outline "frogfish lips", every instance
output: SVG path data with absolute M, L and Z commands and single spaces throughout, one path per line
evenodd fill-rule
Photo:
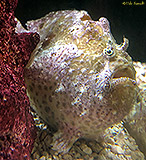
M 112 78 L 118 78 L 125 77 L 135 80 L 135 71 L 133 67 L 129 66 L 127 67 L 120 67 L 116 69 L 115 70 L 112 76 Z
M 110 94 L 108 94 L 108 100 L 110 104 L 108 105 L 112 106 L 113 109 L 119 112 L 120 115 L 119 109 L 122 113 L 128 114 L 129 112 L 132 108 L 134 103 L 135 103 L 135 99 L 137 99 L 138 94 L 139 90 L 135 79 L 135 69 L 130 66 L 126 67 L 116 69 L 112 76 L 110 83 L 111 83 L 110 86 L 111 84 Z

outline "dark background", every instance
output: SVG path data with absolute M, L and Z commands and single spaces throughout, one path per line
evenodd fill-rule
M 131 0 L 132 6 L 127 4 L 131 1 L 129 0 L 18 0 L 18 5 L 16 9 L 15 16 L 20 20 L 23 25 L 27 22 L 26 21 L 39 18 L 43 16 L 51 11 L 70 9 L 85 10 L 89 13 L 93 20 L 97 20 L 101 17 L 106 17 L 110 22 L 111 27 L 111 31 L 113 35 L 117 41 L 117 43 L 121 43 L 124 36 L 129 39 L 130 43 L 128 50 L 128 53 L 132 56 L 133 60 L 137 61 L 146 62 L 146 2 L 145 0 L 142 1 L 145 3 L 144 5 L 134 5 L 134 2 L 140 2 L 141 4 L 142 0 Z M 128 5 L 123 5 L 124 2 L 128 3 L 126 4 Z

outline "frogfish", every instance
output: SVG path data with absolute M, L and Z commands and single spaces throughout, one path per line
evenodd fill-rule
M 110 26 L 109 22 L 106 18 L 102 17 L 97 21 L 92 20 L 90 16 L 86 11 L 68 10 L 52 12 L 39 19 L 27 22 L 27 27 L 30 31 L 39 33 L 40 37 L 40 41 L 31 56 L 30 60 L 25 69 L 24 77 L 30 102 L 32 107 L 50 128 L 54 130 L 52 149 L 60 153 L 61 152 L 66 153 L 79 138 L 91 139 L 93 140 L 101 140 L 103 131 L 114 124 L 120 122 L 125 116 L 129 114 L 137 100 L 139 90 L 136 83 L 135 76 L 135 71 L 133 65 L 132 59 L 126 51 L 128 46 L 128 39 L 123 36 L 123 41 L 121 44 L 117 44 L 110 30 Z

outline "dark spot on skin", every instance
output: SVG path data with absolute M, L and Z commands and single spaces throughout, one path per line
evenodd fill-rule
M 73 120 L 71 123 L 74 127 L 75 125 L 74 121 Z
M 104 110 L 100 113 L 103 114 L 105 113 Z
M 45 93 L 44 96 L 45 100 L 47 97 L 47 95 Z
M 39 26 L 40 30 L 41 28 L 42 30 L 44 23 L 41 23 Z
M 77 111 L 74 111 L 73 114 L 73 118 L 75 118 L 77 114 Z
M 46 105 L 45 110 L 47 113 L 50 111 L 50 107 L 48 106 L 47 107 Z
M 70 95 L 72 93 L 70 89 L 68 92 Z
M 93 123 L 93 127 L 95 125 L 96 127 L 97 122 L 95 120 Z
M 36 92 L 35 95 L 38 96 L 38 92 Z
M 103 120 L 103 118 L 102 120 L 99 116 L 99 121 L 102 122 Z
M 47 104 L 47 102 L 43 100 L 42 99 L 42 104 Z
M 36 106 L 35 104 L 36 107 L 40 105 L 40 103 L 38 99 L 36 99 Z
M 54 120 L 54 112 L 51 112 L 51 115 Z
M 30 84 L 29 86 L 29 90 L 32 92 L 33 92 L 33 88 Z
M 32 87 L 35 87 L 35 84 L 33 83 L 31 83 Z
M 96 112 L 96 114 L 100 113 L 101 109 L 99 107 Z
M 5 137 L 4 136 L 0 136 L 0 140 L 3 141 L 5 140 Z
M 41 108 L 42 108 L 42 105 L 38 106 Z
M 49 101 L 52 102 L 52 98 L 53 97 L 49 96 Z
M 77 87 L 77 84 L 75 84 L 74 87 Z
M 63 100 L 63 102 L 66 102 L 67 98 L 66 96 Z
M 33 99 L 34 103 L 36 100 L 36 98 L 34 96 Z
M 64 102 L 62 103 L 63 107 L 66 107 L 66 103 Z
M 58 107 L 60 104 L 60 102 L 58 100 L 56 106 Z
M 87 125 L 82 125 L 82 128 L 85 130 L 83 131 L 87 130 Z M 88 125 L 88 127 L 89 127 L 89 126 Z
M 77 115 L 73 114 L 73 118 L 77 117 L 75 116 Z
M 107 112 L 106 115 L 107 116 L 110 114 Z
M 46 90 L 47 92 L 48 88 L 45 84 L 44 89 L 45 90 Z
M 57 84 L 55 81 L 54 83 L 55 87 Z
M 62 92 L 60 91 L 61 96 L 62 94 Z
M 59 126 L 59 124 L 60 123 L 56 122 L 56 126 Z M 60 121 L 59 120 L 59 122 L 60 122 Z
M 94 121 L 94 116 L 93 118 L 92 114 L 91 114 L 88 116 L 91 121 Z
M 85 120 L 85 124 L 89 126 L 90 122 L 89 118 L 88 120 Z
M 49 90 L 52 90 L 53 87 L 51 86 L 50 85 Z
M 79 106 L 79 111 L 83 112 L 82 111 L 82 108 L 80 107 Z
M 48 123 L 49 121 L 49 119 L 47 115 L 46 120 Z
M 96 104 L 96 101 L 94 101 L 94 104 Z
M 38 85 L 38 89 L 40 89 L 41 91 L 42 87 L 41 85 L 40 85 Z

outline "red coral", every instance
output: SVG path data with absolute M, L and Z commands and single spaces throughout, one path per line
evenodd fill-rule
M 39 41 L 39 37 L 37 33 L 15 33 L 16 22 L 17 23 L 14 19 L 14 11 L 17 5 L 17 0 L 1 0 L 0 3 L 0 160 L 7 159 L 22 160 L 30 158 L 30 153 L 32 149 L 34 140 L 36 135 L 33 119 L 30 113 L 30 106 L 25 87 L 23 75 L 24 69 L 30 57 L 30 54 L 33 50 Z

